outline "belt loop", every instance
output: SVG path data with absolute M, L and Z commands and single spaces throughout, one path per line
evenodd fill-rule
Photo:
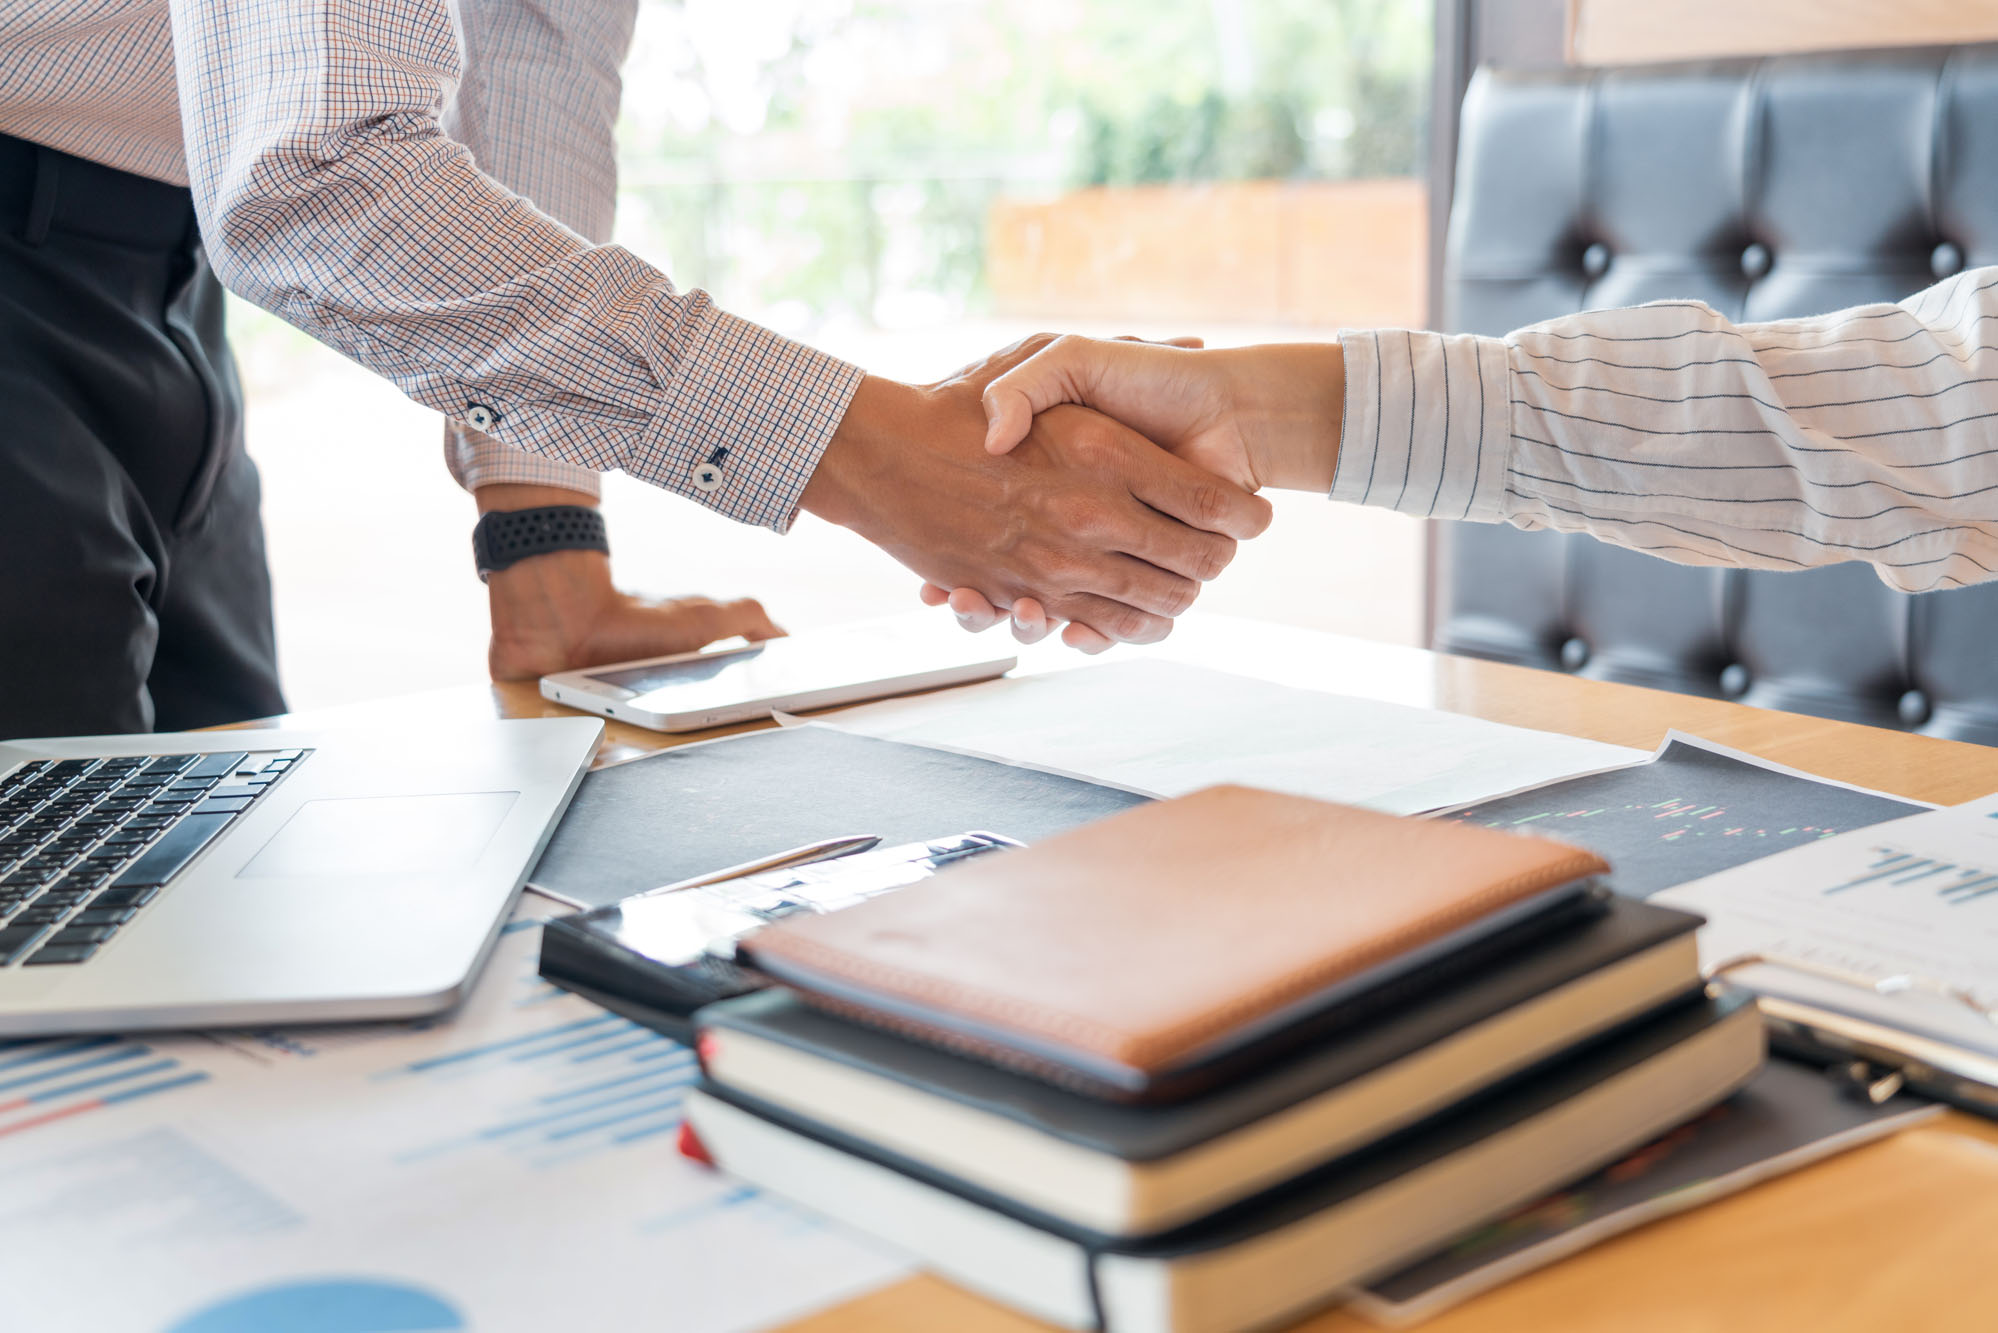
M 24 243 L 37 247 L 46 239 L 57 203 L 60 172 L 60 157 L 42 145 L 35 145 L 36 164 L 34 182 L 28 206 L 23 235 Z

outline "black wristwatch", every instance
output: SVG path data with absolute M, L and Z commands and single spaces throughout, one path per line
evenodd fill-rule
M 605 524 L 597 510 L 587 506 L 551 506 L 524 510 L 487 512 L 480 518 L 472 534 L 473 551 L 480 580 L 533 556 L 571 549 L 593 550 L 609 554 Z

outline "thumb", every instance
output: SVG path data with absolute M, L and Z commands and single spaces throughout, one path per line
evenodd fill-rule
M 988 424 L 985 446 L 989 454 L 1004 455 L 1025 438 L 1037 413 L 1063 403 L 1088 403 L 1095 376 L 1097 351 L 1104 344 L 1066 334 L 988 384 L 982 396 Z

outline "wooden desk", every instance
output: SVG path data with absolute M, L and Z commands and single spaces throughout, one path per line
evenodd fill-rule
M 1431 1333 L 1515 1333 L 1613 1329 L 1621 1333 L 1705 1333 L 1722 1330 L 1963 1330 L 1998 1325 L 1998 1265 L 1989 1260 L 1998 1232 L 1998 1125 L 1953 1111 L 1945 1119 L 1631 1234 L 1498 1290 L 1422 1326 Z M 1440 709 L 1649 749 L 1674 727 L 1821 775 L 1948 804 L 1998 790 L 1998 750 L 1248 622 L 1191 618 L 1154 654 L 1295 685 Z M 793 1324 L 792 1333 L 1022 1333 L 1044 1326 L 923 1276 Z M 528 685 L 470 688 L 274 720 L 302 724 L 565 714 Z M 679 743 L 677 739 L 611 723 L 602 759 L 613 761 Z M 1373 1326 L 1334 1310 L 1299 1325 L 1313 1333 L 1348 1333 Z M 1077 663 L 1058 650 L 1029 652 L 1023 666 L 1037 669 Z

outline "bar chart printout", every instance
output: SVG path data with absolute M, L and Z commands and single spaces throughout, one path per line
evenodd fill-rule
M 1880 889 L 1898 889 L 1917 885 L 1952 906 L 1962 906 L 1998 892 L 1998 873 L 1976 865 L 1963 865 L 1885 846 L 1873 849 L 1874 855 L 1864 874 L 1825 887 L 1820 891 L 1827 896 L 1846 894 L 1870 886 Z
M 1640 897 L 1792 848 L 1923 811 L 1929 807 L 1813 779 L 1675 737 L 1648 763 L 1575 778 L 1457 810 L 1453 817 L 1487 827 L 1546 836 L 1581 845 L 1603 856 L 1613 866 L 1612 886 L 1627 896 Z
M 328 1329 L 327 1310 L 368 1311 L 358 1328 L 624 1328 L 636 1311 L 664 1311 L 659 1326 L 690 1333 L 774 1326 L 905 1273 L 907 1263 L 679 1155 L 673 1138 L 695 1057 L 683 1046 L 544 982 L 536 974 L 538 934 L 532 921 L 507 928 L 470 998 L 454 1013 L 431 1021 L 146 1038 L 101 1037 L 0 1043 L 0 1330 L 145 1328 L 163 1333 L 292 1333 Z M 104 1255 L 116 1256 L 116 1281 L 101 1278 Z
M 479 1099 L 478 1124 L 415 1144 L 396 1154 L 398 1162 L 412 1163 L 458 1154 L 498 1150 L 537 1166 L 553 1166 L 585 1153 L 614 1150 L 677 1131 L 683 1094 L 698 1073 L 693 1051 L 621 1016 L 599 1011 L 579 1017 L 554 1016 L 525 1032 L 408 1061 L 377 1073 L 373 1081 L 389 1089 L 417 1080 L 446 1085 L 497 1084 L 507 1090 L 496 1097 Z M 535 976 L 520 977 L 516 1008 L 543 1006 L 553 988 Z
M 205 1081 L 210 1076 L 204 1071 L 187 1067 L 177 1058 L 144 1043 L 115 1037 L 93 1037 L 0 1041 L 0 1141 L 79 1116 L 146 1099 L 163 1097 Z
M 1998 1057 L 1998 795 L 1835 837 L 1663 892 L 1653 901 L 1701 913 L 1708 920 L 1699 937 L 1702 965 L 1756 991 L 1789 997 Z

